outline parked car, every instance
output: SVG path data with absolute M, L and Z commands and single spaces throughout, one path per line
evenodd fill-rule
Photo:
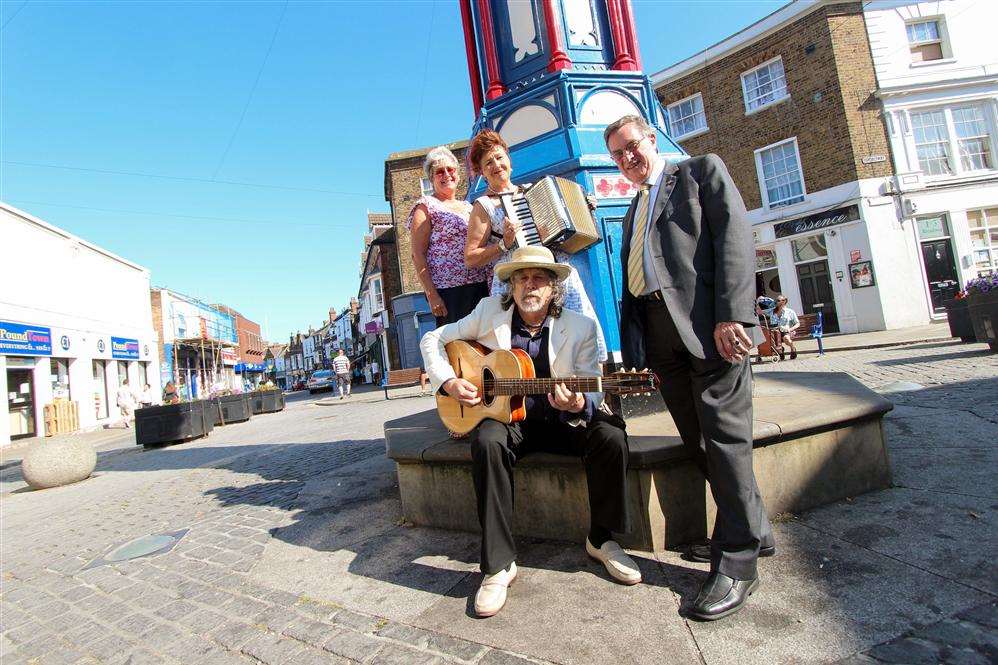
M 325 390 L 332 391 L 335 385 L 335 376 L 332 370 L 316 370 L 310 377 L 307 382 L 307 387 L 310 394 Z

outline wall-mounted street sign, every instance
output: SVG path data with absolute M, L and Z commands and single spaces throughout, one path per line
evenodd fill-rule
M 42 326 L 36 326 L 0 321 L 0 354 L 42 356 L 52 356 L 52 336 L 50 328 Z
M 886 162 L 886 156 L 877 154 L 878 155 L 869 155 L 861 159 L 862 163 L 867 165 L 877 163 Z
M 860 219 L 859 210 L 857 204 L 830 210 L 774 225 L 775 238 L 780 238 L 798 234 L 810 232 Z

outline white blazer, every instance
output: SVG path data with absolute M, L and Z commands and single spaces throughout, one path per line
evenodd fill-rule
M 473 312 L 457 322 L 447 324 L 425 334 L 419 344 L 428 376 L 435 393 L 448 380 L 456 376 L 446 357 L 445 344 L 455 340 L 475 341 L 493 350 L 511 348 L 511 324 L 514 305 L 506 310 L 501 309 L 501 296 L 490 296 L 482 299 Z M 560 316 L 550 321 L 548 356 L 552 377 L 598 376 L 602 374 L 598 359 L 597 330 L 594 320 L 564 308 Z M 603 396 L 601 392 L 587 393 L 597 409 L 602 404 Z

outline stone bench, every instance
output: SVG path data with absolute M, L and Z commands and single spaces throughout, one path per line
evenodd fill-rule
M 891 485 L 891 474 L 881 418 L 893 405 L 845 373 L 772 372 L 756 375 L 754 391 L 754 469 L 769 515 L 803 510 Z M 632 533 L 617 537 L 623 546 L 652 552 L 703 538 L 710 532 L 715 510 L 706 483 L 684 449 L 673 421 L 666 411 L 628 416 L 629 458 L 629 506 L 634 526 Z M 404 517 L 416 525 L 478 531 L 468 440 L 451 440 L 433 410 L 385 422 L 387 456 L 396 462 Z M 588 531 L 589 515 L 585 474 L 579 458 L 537 452 L 520 459 L 515 470 L 515 530 L 516 534 L 562 540 L 581 541 Z

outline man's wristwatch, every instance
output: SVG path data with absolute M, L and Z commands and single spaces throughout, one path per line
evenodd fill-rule
M 506 253 L 510 250 L 509 249 L 505 244 L 504 237 L 500 237 L 498 244 L 499 250 L 500 248 L 501 253 Z

